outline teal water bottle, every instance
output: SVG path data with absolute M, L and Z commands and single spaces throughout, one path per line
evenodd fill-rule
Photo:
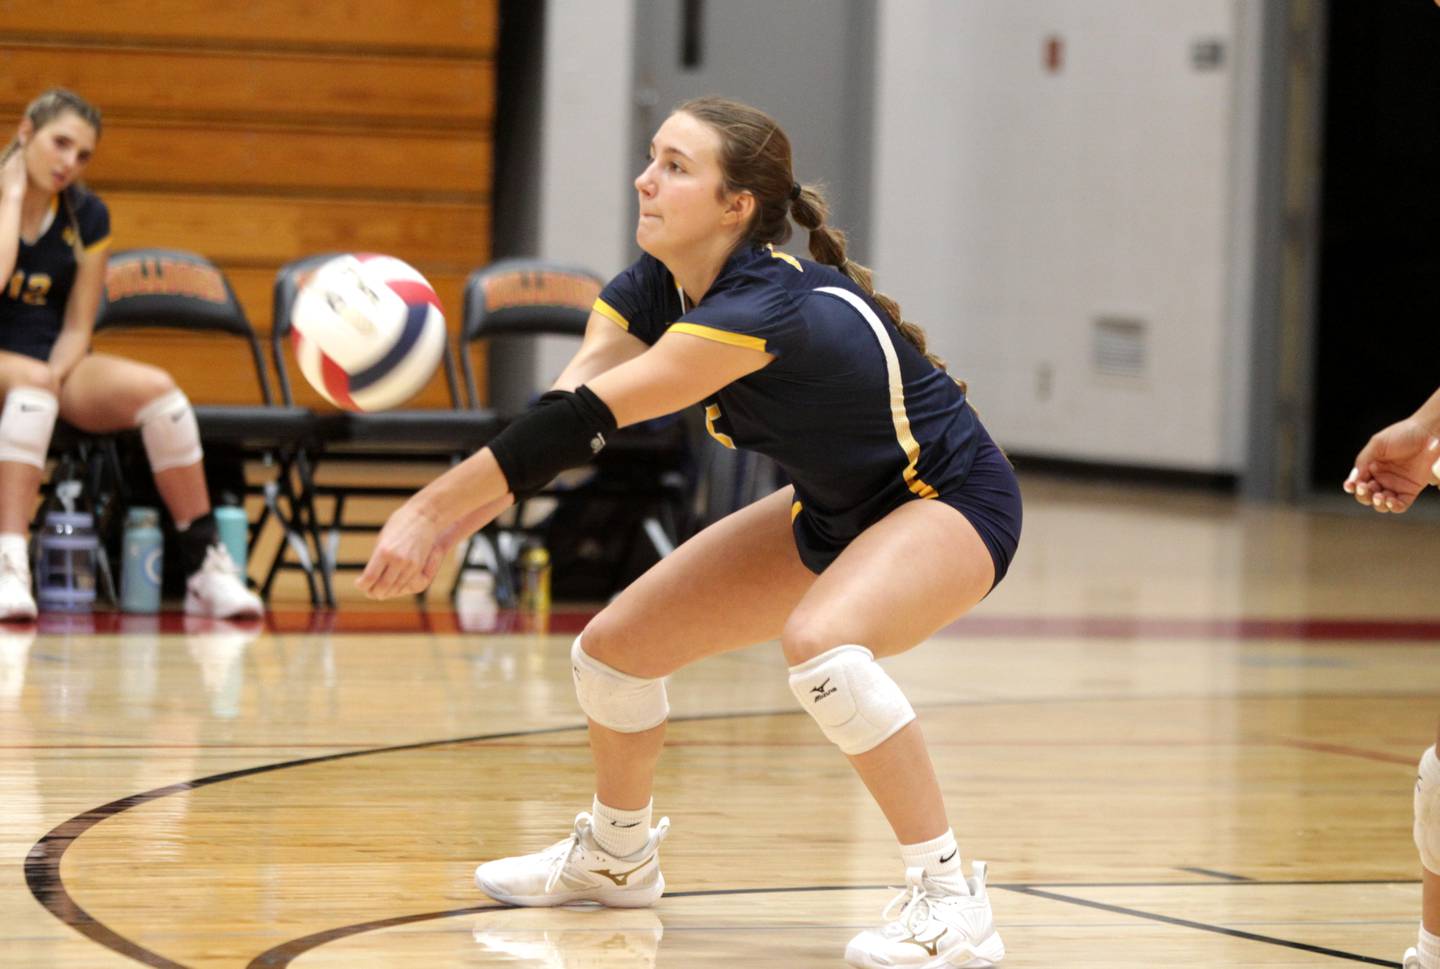
M 246 573 L 248 541 L 248 519 L 244 509 L 233 504 L 224 504 L 215 508 L 213 513 L 220 539 L 237 567 L 242 578 Z
M 123 557 L 121 591 L 121 607 L 125 613 L 156 613 L 160 610 L 163 557 L 162 535 L 158 510 L 152 508 L 132 507 L 128 512 L 123 538 Z

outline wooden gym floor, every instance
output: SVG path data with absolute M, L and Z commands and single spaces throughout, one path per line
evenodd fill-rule
M 511 910 L 489 901 L 470 882 L 475 862 L 544 846 L 562 836 L 592 794 L 584 735 L 565 656 L 581 615 L 556 613 L 551 632 L 467 633 L 473 616 L 368 610 L 350 602 L 334 617 L 279 610 L 264 629 L 182 621 L 44 620 L 35 636 L 8 627 L 0 644 L 0 965 L 26 967 L 628 967 L 840 967 L 847 937 L 874 922 L 902 875 L 886 825 L 846 763 L 793 705 L 777 648 L 766 644 L 686 669 L 670 685 L 674 719 L 655 803 L 675 824 L 662 853 L 670 892 L 652 911 Z M 888 666 L 921 713 L 965 856 L 990 861 L 994 909 L 1014 967 L 1395 965 L 1419 918 L 1418 866 L 1409 834 L 1413 767 L 1440 715 L 1440 525 L 1433 519 L 1259 506 L 1213 495 L 1028 479 L 1025 540 L 1010 579 L 970 617 Z

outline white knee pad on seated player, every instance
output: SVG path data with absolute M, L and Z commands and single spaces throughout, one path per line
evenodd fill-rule
M 1440 874 L 1440 759 L 1437 759 L 1436 750 L 1433 745 L 1423 754 L 1419 763 L 1417 780 L 1414 797 L 1414 840 L 1424 867 L 1432 873 Z
M 164 394 L 142 407 L 135 417 L 141 432 L 143 442 L 153 473 L 200 462 L 203 456 L 196 417 L 188 399 L 182 391 L 176 389 Z
M 48 391 L 32 387 L 15 387 L 7 394 L 0 417 L 0 460 L 28 464 L 43 470 L 58 411 L 58 404 L 55 396 Z
M 886 740 L 916 717 L 913 709 L 901 690 L 875 660 L 872 651 L 860 645 L 841 645 L 790 669 L 789 685 L 802 706 L 817 722 L 826 736 L 846 754 L 855 755 L 871 750 Z
M 648 679 L 623 673 L 585 653 L 577 635 L 571 651 L 573 677 L 577 696 L 582 709 L 591 720 L 614 731 L 625 733 L 638 733 L 658 726 L 668 718 L 669 708 L 664 678 Z

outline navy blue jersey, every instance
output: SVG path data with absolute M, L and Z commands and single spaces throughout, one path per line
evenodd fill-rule
M 960 387 L 900 334 L 886 312 L 838 269 L 763 247 L 743 247 L 731 256 L 700 303 L 690 307 L 666 267 L 647 253 L 605 286 L 594 308 L 649 345 L 669 330 L 764 351 L 777 357 L 768 366 L 735 381 L 704 402 L 707 428 L 723 445 L 759 451 L 776 461 L 795 485 L 798 508 L 815 517 L 836 544 L 843 545 L 905 498 L 944 498 L 962 486 L 974 458 L 978 425 Z
M 62 326 L 66 305 L 77 271 L 77 248 L 87 253 L 103 250 L 110 242 L 110 215 L 103 202 L 93 194 L 72 192 L 70 197 L 81 196 L 73 208 L 58 196 L 52 200 L 47 226 L 32 244 L 21 238 L 15 269 L 0 295 L 0 348 L 46 360 Z

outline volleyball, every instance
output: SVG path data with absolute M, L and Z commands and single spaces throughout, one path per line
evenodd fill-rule
M 420 272 L 398 258 L 374 254 L 343 254 L 323 264 L 301 287 L 292 308 L 291 331 L 297 362 L 305 378 L 324 398 L 339 407 L 353 411 L 377 411 L 396 407 L 418 393 L 429 382 L 441 359 L 447 334 L 443 310 L 434 289 Z

